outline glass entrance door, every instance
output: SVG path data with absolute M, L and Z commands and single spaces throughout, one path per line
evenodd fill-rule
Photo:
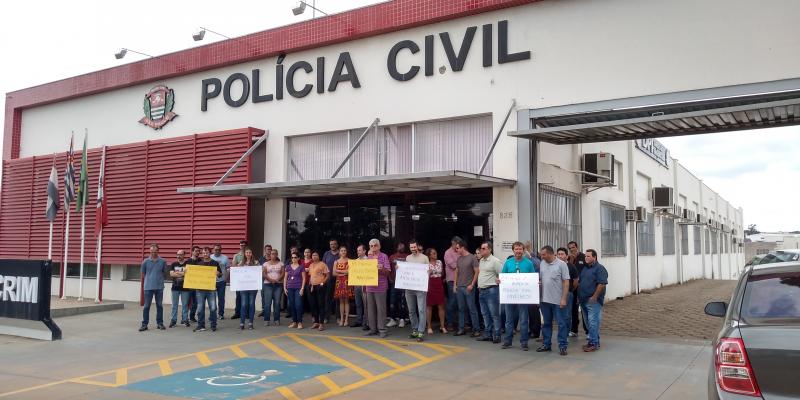
M 459 236 L 466 240 L 470 249 L 475 250 L 481 242 L 492 238 L 491 214 L 492 210 L 491 189 L 366 195 L 361 196 L 305 198 L 288 199 L 287 248 L 296 245 L 301 248 L 309 248 L 322 251 L 328 249 L 328 240 L 333 237 L 346 246 L 353 256 L 357 244 L 366 244 L 372 238 L 379 238 L 384 253 L 391 254 L 398 243 L 405 243 L 414 238 L 426 248 L 435 247 L 441 256 L 450 243 L 452 236 Z

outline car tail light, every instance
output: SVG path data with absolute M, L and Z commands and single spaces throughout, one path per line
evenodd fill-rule
M 715 351 L 715 362 L 717 381 L 721 389 L 727 392 L 757 397 L 761 397 L 761 393 L 747 355 L 743 341 L 739 338 L 722 338 L 717 345 Z

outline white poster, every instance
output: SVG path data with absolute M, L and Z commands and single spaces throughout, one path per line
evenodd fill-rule
M 262 266 L 242 266 L 240 267 L 234 267 L 230 268 L 230 285 L 231 291 L 258 290 L 262 290 L 262 284 L 263 280 L 262 275 Z
M 499 278 L 501 283 L 499 284 L 500 304 L 539 304 L 540 300 L 539 295 L 539 273 L 501 273 Z
M 428 291 L 428 281 L 429 277 L 428 272 L 428 264 L 414 263 L 401 261 L 397 261 L 397 266 L 395 284 L 395 288 L 402 289 L 407 289 L 426 292 Z

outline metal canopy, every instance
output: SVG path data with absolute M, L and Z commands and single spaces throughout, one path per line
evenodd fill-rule
M 509 133 L 510 136 L 560 144 L 567 144 L 625 140 L 732 131 L 794 125 L 800 124 L 800 90 L 787 91 L 664 103 L 615 109 L 597 109 L 590 111 L 544 115 L 531 117 L 533 128 Z
M 276 182 L 178 188 L 178 193 L 189 193 L 228 196 L 236 196 L 262 198 L 286 198 L 353 195 L 395 192 L 407 192 L 468 189 L 513 186 L 517 181 L 459 171 L 441 171 L 358 177 L 353 177 L 291 182 Z

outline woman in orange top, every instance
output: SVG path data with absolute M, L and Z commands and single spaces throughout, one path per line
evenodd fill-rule
M 311 329 L 315 329 L 324 330 L 323 322 L 324 318 L 326 297 L 325 296 L 325 284 L 328 279 L 329 273 L 327 265 L 321 261 L 318 251 L 312 252 L 312 262 L 309 267 L 309 274 L 310 298 L 313 323 Z
M 348 320 L 350 304 L 349 303 L 353 296 L 353 287 L 348 286 L 348 274 L 349 270 L 347 254 L 347 249 L 344 245 L 339 248 L 339 259 L 334 263 L 333 274 L 336 279 L 334 297 L 339 300 L 340 319 L 339 326 L 348 326 L 349 324 Z

